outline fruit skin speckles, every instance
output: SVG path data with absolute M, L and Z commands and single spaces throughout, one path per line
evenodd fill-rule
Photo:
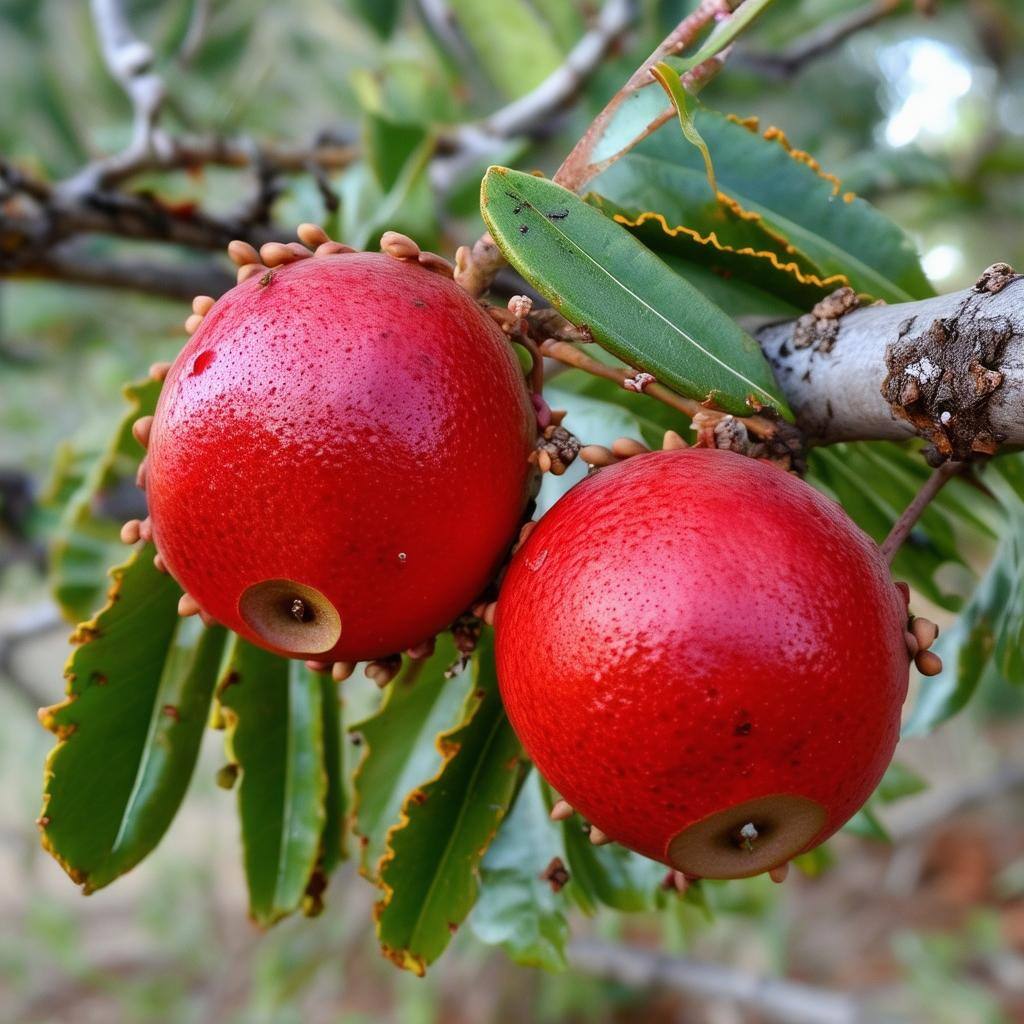
M 666 864 L 670 842 L 683 829 L 731 806 L 784 793 L 824 807 L 824 823 L 812 840 L 821 843 L 855 813 L 880 780 L 895 747 L 909 676 L 905 603 L 876 547 L 834 502 L 774 467 L 723 450 L 687 449 L 637 455 L 586 478 L 537 524 L 513 560 L 502 587 L 496 614 L 498 673 L 510 720 L 541 773 L 562 797 L 601 833 Z
M 485 588 L 515 537 L 528 497 L 537 423 L 517 363 L 506 338 L 474 300 L 444 276 L 383 254 L 345 253 L 277 265 L 269 289 L 252 276 L 210 307 L 168 374 L 149 438 L 146 482 L 154 538 L 166 567 L 203 610 L 255 643 L 263 643 L 238 613 L 239 596 L 252 584 L 273 579 L 295 580 L 324 594 L 342 616 L 342 636 L 332 651 L 302 652 L 326 661 L 359 662 L 415 647 L 454 620 Z

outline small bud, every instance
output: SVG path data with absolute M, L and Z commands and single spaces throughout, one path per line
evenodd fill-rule
M 314 255 L 320 257 L 341 254 L 349 254 L 357 251 L 352 247 L 336 241 L 328 241 L 318 246 Z
M 589 833 L 589 839 L 592 845 L 598 846 L 607 845 L 613 841 L 607 834 L 595 826 L 591 826 Z
M 296 255 L 292 251 L 287 244 L 276 242 L 268 242 L 261 246 L 259 253 L 260 259 L 265 266 L 272 268 L 290 263 L 296 259 Z
M 911 630 L 921 650 L 927 650 L 935 641 L 940 633 L 937 624 L 925 618 L 919 617 L 915 617 L 912 621 L 911 626 Z
M 216 785 L 220 788 L 228 790 L 232 789 L 236 783 L 240 772 L 239 766 L 233 763 L 229 763 L 221 767 L 217 772 L 215 777 Z
M 537 452 L 537 463 L 538 467 L 542 473 L 550 472 L 552 468 L 552 460 L 550 454 L 546 451 L 542 449 Z
M 318 673 L 325 673 L 331 670 L 332 663 L 328 662 L 313 660 L 306 660 L 305 665 L 310 671 Z
M 386 231 L 380 239 L 380 249 L 387 254 L 398 259 L 417 259 L 421 251 L 419 245 L 406 235 L 393 231 Z
M 609 449 L 600 445 L 587 445 L 580 449 L 580 456 L 586 464 L 593 466 L 606 466 L 615 464 L 618 460 L 613 452 Z
M 255 276 L 264 274 L 268 268 L 258 261 L 257 262 L 240 267 L 236 276 L 237 283 L 240 284 Z
M 184 593 L 179 600 L 177 608 L 178 615 L 182 617 L 190 617 L 199 613 L 200 608 L 198 603 L 194 597 L 187 593 Z
M 138 542 L 141 537 L 140 527 L 142 522 L 138 519 L 133 519 L 126 522 L 122 527 L 120 533 L 120 539 L 122 543 L 130 545 Z
M 150 379 L 161 382 L 164 381 L 172 364 L 168 362 L 157 362 L 150 366 L 148 373 Z
M 424 251 L 419 254 L 418 259 L 418 264 L 430 272 L 437 273 L 449 279 L 453 278 L 454 274 L 454 268 L 450 262 L 439 255 L 431 252 Z
M 529 296 L 521 295 L 515 295 L 510 298 L 508 302 L 508 309 L 516 318 L 521 319 L 526 317 L 532 311 L 533 305 L 533 301 Z
M 151 541 L 153 536 L 151 518 L 147 516 L 147 517 L 139 521 L 139 534 L 141 539 L 147 543 Z
M 134 422 L 132 429 L 133 437 L 144 447 L 148 447 L 154 417 L 150 415 L 142 417 Z
M 552 821 L 561 821 L 566 820 L 574 815 L 575 811 L 567 801 L 560 799 L 553 805 L 549 816 Z
M 645 372 L 640 372 L 633 377 L 624 379 L 622 383 L 623 388 L 638 393 L 642 393 L 648 385 L 655 382 L 654 376 Z
M 937 675 L 942 671 L 943 665 L 941 659 L 933 652 L 929 650 L 919 651 L 914 660 L 917 667 L 923 676 L 933 676 Z
M 481 617 L 488 626 L 493 626 L 494 624 L 497 606 L 497 602 L 489 602 L 486 606 Z
M 638 440 L 626 437 L 622 437 L 613 442 L 612 449 L 613 454 L 620 458 L 626 458 L 650 452 L 650 450 L 647 446 Z
M 783 883 L 787 878 L 789 871 L 789 862 L 787 862 L 770 870 L 769 875 L 772 881 L 777 884 Z
M 301 242 L 314 251 L 320 246 L 331 241 L 330 237 L 323 228 L 318 225 L 311 223 L 302 223 L 298 228 L 296 233 Z
M 689 446 L 680 434 L 672 430 L 667 430 L 664 436 L 663 443 L 663 450 L 669 451 L 685 449 Z
M 240 240 L 234 240 L 228 244 L 227 251 L 230 259 L 239 267 L 260 262 L 259 254 L 253 245 L 247 242 Z
M 905 631 L 905 639 L 909 655 L 912 660 L 919 652 L 920 646 L 914 633 L 910 631 Z
M 165 574 L 169 573 L 167 567 L 162 555 L 158 552 L 154 555 L 153 564 L 157 571 Z
M 198 314 L 191 314 L 186 320 L 184 326 L 187 333 L 191 335 L 196 331 L 203 321 L 203 317 Z
M 354 672 L 356 667 L 356 663 L 343 661 L 335 662 L 331 671 L 332 679 L 336 682 L 342 682 L 350 678 Z
M 211 310 L 215 303 L 215 299 L 211 296 L 201 295 L 194 298 L 192 304 L 192 309 L 194 313 L 204 317 Z

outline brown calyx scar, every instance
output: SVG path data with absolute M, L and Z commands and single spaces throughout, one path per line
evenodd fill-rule
M 823 829 L 827 816 L 823 806 L 808 798 L 786 794 L 777 794 L 746 801 L 710 815 L 685 829 L 670 840 L 667 847 L 667 859 L 674 868 L 692 876 L 715 879 L 748 877 L 759 874 L 783 864 L 804 850 Z
M 309 657 L 330 651 L 337 644 L 342 632 L 341 618 L 336 608 L 321 592 L 310 586 L 287 579 L 271 579 L 251 585 L 243 593 L 239 601 L 238 610 L 245 623 L 266 643 L 294 657 Z

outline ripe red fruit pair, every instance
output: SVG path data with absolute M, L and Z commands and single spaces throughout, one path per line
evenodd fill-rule
M 728 452 L 687 450 L 641 456 L 580 483 L 547 515 L 516 554 L 502 588 L 496 623 L 499 681 L 512 723 L 542 773 L 598 830 L 691 876 L 738 877 L 778 867 L 834 832 L 867 798 L 891 757 L 907 685 L 906 606 L 875 547 L 834 504 L 784 472 Z M 151 432 L 145 477 L 158 556 L 203 611 L 260 645 L 291 656 L 350 663 L 419 648 L 467 608 L 493 578 L 523 517 L 534 473 L 535 415 L 507 340 L 491 318 L 413 245 L 391 247 L 400 256 L 352 254 L 306 227 L 317 251 L 281 246 L 244 256 L 243 283 L 218 302 L 196 305 L 195 333 L 170 370 Z

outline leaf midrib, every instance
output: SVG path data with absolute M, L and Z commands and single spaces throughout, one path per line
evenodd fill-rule
M 733 367 L 708 350 L 684 330 L 667 318 L 616 276 L 611 273 L 582 248 L 578 243 L 542 214 L 533 203 L 521 195 L 515 197 L 536 213 L 545 228 L 563 239 L 603 274 L 616 284 L 627 294 L 631 296 L 700 352 L 727 372 L 750 387 L 755 392 L 767 398 L 772 406 L 780 405 L 781 397 L 773 395 L 761 386 L 754 383 Z M 646 250 L 656 259 L 658 258 L 652 251 Z

